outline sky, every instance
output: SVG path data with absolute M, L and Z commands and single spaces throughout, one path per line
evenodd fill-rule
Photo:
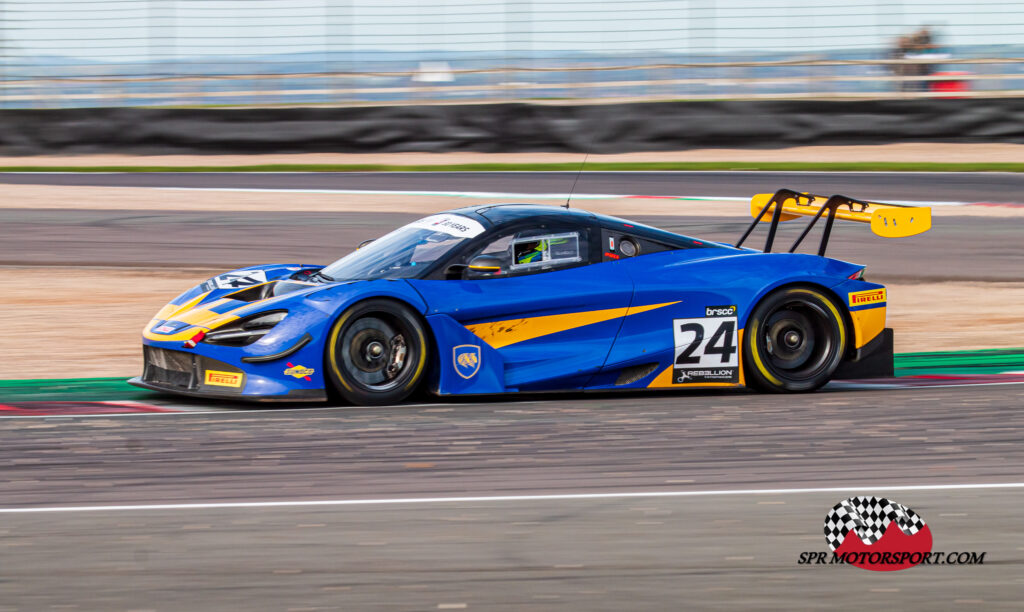
M 619 0 L 613 1 L 573 0 L 163 0 L 1 0 L 0 9 L 0 53 L 6 60 L 53 55 L 108 61 L 180 59 L 216 55 L 250 56 L 294 52 L 344 52 L 353 50 L 490 52 L 516 58 L 556 52 L 731 54 L 770 52 L 812 52 L 839 49 L 879 49 L 889 47 L 895 38 L 926 24 L 934 25 L 943 45 L 1024 44 L 1024 3 L 992 0 L 959 1 L 945 0 Z

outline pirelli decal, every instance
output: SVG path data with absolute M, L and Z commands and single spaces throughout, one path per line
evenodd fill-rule
M 230 387 L 235 388 L 241 387 L 243 379 L 243 374 L 239 373 L 211 370 L 206 370 L 204 381 L 206 385 Z
M 886 288 L 880 288 L 878 289 L 849 293 L 849 306 L 854 307 L 865 306 L 874 304 L 878 304 L 886 302 Z

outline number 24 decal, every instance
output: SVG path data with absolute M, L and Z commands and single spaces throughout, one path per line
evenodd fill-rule
M 732 354 L 738 351 L 734 344 L 734 336 L 736 329 L 736 320 L 719 321 L 717 328 L 711 336 L 704 350 L 704 355 L 720 355 L 722 364 L 731 362 Z M 701 356 L 692 354 L 702 345 L 705 329 L 704 324 L 693 322 L 679 324 L 678 332 L 681 334 L 692 333 L 696 336 L 682 351 L 675 360 L 676 365 L 689 365 L 701 363 Z

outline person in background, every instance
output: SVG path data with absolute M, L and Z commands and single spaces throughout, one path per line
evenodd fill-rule
M 897 60 L 903 60 L 910 51 L 910 42 L 911 40 L 909 36 L 900 36 L 890 51 L 888 59 Z M 901 77 L 908 76 L 909 70 L 908 69 L 913 67 L 906 64 L 890 64 L 889 67 L 894 76 Z M 896 83 L 896 86 L 899 91 L 907 91 L 909 83 L 901 80 Z
M 936 49 L 931 31 L 928 27 L 923 27 L 910 36 L 910 48 L 913 55 L 923 60 L 929 59 L 934 53 Z M 913 67 L 915 76 L 931 76 L 935 71 L 935 64 L 929 61 L 922 61 Z M 929 89 L 929 82 L 925 81 L 921 81 L 912 83 L 914 90 L 923 91 Z
M 930 28 L 923 27 L 909 35 L 900 37 L 889 55 L 890 59 L 918 60 L 914 63 L 894 64 L 890 66 L 894 75 L 907 77 L 918 76 L 931 76 L 935 71 L 936 63 L 927 60 L 933 59 L 937 46 Z M 901 91 L 924 91 L 929 89 L 929 81 L 900 81 L 897 88 Z

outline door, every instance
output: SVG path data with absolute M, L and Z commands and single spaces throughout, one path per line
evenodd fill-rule
M 630 303 L 633 287 L 631 279 L 616 262 L 591 264 L 587 228 L 547 228 L 544 232 L 524 231 L 503 235 L 467 256 L 467 261 L 486 254 L 489 267 L 481 272 L 470 272 L 462 280 L 417 280 L 409 282 L 423 295 L 428 307 L 427 315 L 447 314 L 499 353 L 503 362 L 505 386 L 510 390 L 545 390 L 581 388 L 604 363 Z

